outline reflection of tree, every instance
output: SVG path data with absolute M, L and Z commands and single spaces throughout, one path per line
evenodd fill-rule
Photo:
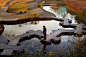
M 34 25 L 39 24 L 39 21 L 31 21 L 29 24 L 33 24 Z M 23 24 L 19 24 L 19 27 L 23 26 Z M 24 25 L 29 25 L 27 24 L 29 23 L 24 23 Z
M 21 27 L 21 24 L 19 24 L 19 27 Z
M 38 21 L 31 21 L 30 25 L 31 24 L 38 24 L 40 22 Z
M 1 36 L 4 30 L 4 26 L 2 25 L 0 25 L 0 34 Z

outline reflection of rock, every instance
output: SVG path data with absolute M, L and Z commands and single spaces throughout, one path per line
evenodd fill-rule
M 4 30 L 4 26 L 2 25 L 0 25 L 0 36 L 2 34 Z

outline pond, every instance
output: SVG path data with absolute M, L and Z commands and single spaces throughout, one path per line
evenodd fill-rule
M 4 36 L 0 36 L 0 43 L 6 44 L 6 46 L 8 41 L 7 40 L 8 37 L 11 37 L 15 34 L 22 34 L 27 32 L 25 31 L 32 30 L 43 30 L 43 25 L 45 25 L 47 29 L 47 34 L 49 34 L 53 31 L 51 30 L 56 30 L 60 28 L 67 29 L 74 29 L 72 28 L 64 28 L 61 26 L 59 26 L 59 21 L 50 20 L 48 21 L 36 21 L 28 22 L 23 24 L 11 25 L 4 25 L 5 28 L 3 33 L 1 34 Z M 49 45 L 41 44 L 40 40 L 36 39 L 38 38 L 33 38 L 29 40 L 26 40 L 20 43 L 21 45 L 25 45 L 26 47 L 25 46 L 25 51 L 24 55 L 28 56 L 26 55 L 28 55 L 32 56 L 37 55 L 40 53 L 44 53 L 48 55 L 49 53 L 50 55 L 49 51 L 50 53 L 52 50 L 55 55 L 56 53 L 58 57 L 58 54 L 57 53 L 60 51 L 57 51 L 60 45 L 61 48 L 58 50 L 62 49 L 61 50 L 65 49 L 64 50 L 63 52 L 65 52 L 67 48 L 67 46 L 70 46 L 71 44 L 69 41 L 69 40 L 74 41 L 73 38 L 77 39 L 76 38 L 76 37 L 72 35 L 71 36 L 67 35 L 64 36 L 61 36 L 61 43 L 56 43 L 58 44 L 51 43 L 51 45 Z M 43 9 L 56 15 L 57 18 L 63 18 L 63 17 L 63 15 L 59 14 L 58 13 L 58 12 L 50 8 L 52 7 L 49 6 L 44 6 Z M 66 13 L 66 14 L 64 18 L 68 18 L 68 19 L 72 20 L 72 23 L 77 23 L 75 19 L 75 16 L 71 15 L 69 14 L 71 13 Z M 7 34 L 10 34 L 10 36 L 7 36 Z

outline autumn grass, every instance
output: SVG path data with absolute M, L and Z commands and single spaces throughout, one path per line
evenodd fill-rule
M 74 11 L 75 6 L 74 6 L 71 4 L 66 4 L 66 5 L 68 8 L 69 9 Z
M 11 3 L 11 4 L 15 2 L 31 2 L 36 0 L 13 0 Z
M 26 6 L 28 5 L 30 1 L 35 1 L 33 0 L 15 0 L 11 2 L 9 6 L 7 11 L 10 13 L 19 13 L 20 11 L 25 12 L 23 11 L 29 12 L 33 10 L 30 10 L 30 8 Z
M 7 2 L 11 0 L 0 0 L 0 8 L 4 7 Z
M 42 7 L 42 3 L 39 3 L 38 6 L 39 7 L 41 8 Z
M 27 6 L 28 2 L 21 2 L 17 3 L 18 2 L 14 3 L 11 5 L 9 7 L 7 11 L 10 13 L 19 13 L 21 10 L 22 12 L 27 11 L 27 12 L 31 11 Z

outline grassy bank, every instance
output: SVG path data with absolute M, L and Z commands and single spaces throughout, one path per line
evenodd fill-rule
M 11 0 L 0 0 L 0 8 L 4 7 L 7 2 Z
M 9 6 L 7 11 L 10 13 L 19 13 L 20 11 L 24 12 L 24 11 L 28 12 L 32 11 L 32 9 L 31 11 L 29 7 L 26 6 L 28 5 L 30 1 L 35 1 L 33 0 L 17 0 L 19 1 L 15 0 L 11 2 Z
M 14 3 L 11 5 L 9 7 L 7 11 L 10 13 L 19 13 L 20 11 L 24 12 L 25 11 L 29 11 L 30 10 L 27 6 L 28 3 L 26 2 L 21 2 L 17 3 L 18 2 Z

